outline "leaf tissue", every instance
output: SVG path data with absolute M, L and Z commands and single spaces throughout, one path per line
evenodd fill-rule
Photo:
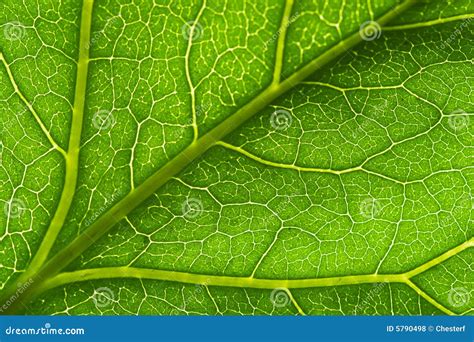
M 149 0 L 2 0 L 0 4 L 0 314 L 76 315 L 472 315 L 474 303 L 473 169 L 474 81 L 474 2 L 470 0 L 367 0 L 254 0 L 153 1 Z

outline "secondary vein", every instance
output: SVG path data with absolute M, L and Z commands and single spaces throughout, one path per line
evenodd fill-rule
M 280 81 L 283 63 L 284 51 L 286 43 L 286 37 L 287 29 L 290 24 L 290 17 L 292 10 L 293 4 L 293 0 L 287 0 L 285 6 L 279 30 L 277 32 L 278 37 L 277 44 L 275 60 L 275 64 L 273 78 L 273 83 L 277 85 Z
M 266 279 L 250 277 L 221 276 L 152 269 L 128 267 L 111 267 L 91 269 L 60 273 L 44 282 L 41 287 L 37 289 L 38 293 L 60 286 L 77 282 L 96 280 L 124 278 L 143 279 L 167 281 L 198 285 L 266 289 L 282 288 L 287 290 L 292 289 L 365 284 L 370 283 L 405 283 L 431 304 L 447 314 L 454 315 L 454 313 L 429 296 L 412 281 L 414 277 L 438 265 L 452 257 L 474 246 L 474 238 L 471 239 L 447 251 L 441 255 L 407 272 L 398 274 L 368 274 L 321 278 L 297 279 Z
M 281 287 L 289 289 L 349 285 L 354 285 L 367 283 L 388 282 L 396 282 L 405 283 L 410 279 L 421 274 L 466 250 L 474 246 L 474 238 L 471 239 L 447 251 L 441 255 L 415 268 L 404 273 L 396 274 L 368 274 L 321 278 L 295 279 L 270 279 L 256 278 L 251 276 L 247 277 L 221 276 L 174 271 L 129 267 L 125 266 L 119 267 L 109 267 L 90 269 L 62 273 L 44 282 L 43 289 L 49 289 L 71 283 L 83 281 L 116 278 L 126 278 L 149 279 L 214 286 L 245 287 L 267 289 L 273 289 Z
M 64 223 L 74 197 L 77 181 L 79 165 L 79 154 L 85 104 L 88 71 L 90 38 L 91 30 L 93 0 L 85 0 L 83 4 L 81 18 L 80 36 L 79 55 L 77 65 L 76 83 L 70 137 L 66 157 L 66 165 L 64 186 L 58 206 L 54 216 L 40 246 L 29 267 L 22 277 L 22 279 L 27 278 L 34 272 L 43 265 Z
M 393 31 L 411 29 L 415 28 L 430 27 L 436 25 L 438 25 L 448 23 L 455 21 L 468 20 L 474 18 L 474 13 L 469 13 L 471 14 L 467 14 L 449 17 L 445 18 L 441 18 L 429 21 L 393 26 L 388 26 L 384 28 L 387 31 Z
M 66 153 L 63 148 L 59 145 L 51 135 L 45 124 L 43 122 L 30 102 L 29 102 L 21 91 L 16 83 L 9 65 L 5 59 L 2 53 L 0 51 L 0 60 L 3 64 L 5 68 L 11 83 L 16 93 L 20 98 L 21 100 L 27 107 L 34 117 L 39 126 L 46 137 L 49 141 L 53 148 L 60 152 L 66 158 Z
M 190 66 L 190 56 L 194 38 L 196 34 L 200 34 L 199 29 L 199 21 L 206 7 L 206 0 L 204 0 L 202 5 L 195 20 L 191 23 L 187 23 L 184 25 L 191 25 L 188 34 L 188 43 L 186 51 L 185 60 L 185 67 L 186 77 L 190 92 L 191 98 L 192 119 L 192 123 L 194 135 L 193 141 L 197 141 L 199 134 L 199 130 L 197 122 L 198 120 L 197 116 L 195 92 L 196 88 L 193 84 L 191 75 Z

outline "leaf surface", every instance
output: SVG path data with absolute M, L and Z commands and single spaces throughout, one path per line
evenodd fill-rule
M 0 295 L 2 312 L 36 314 L 82 314 L 403 315 L 472 314 L 474 291 L 472 274 L 473 102 L 473 1 L 328 1 L 186 2 L 154 3 L 150 1 L 68 1 L 60 5 L 43 0 L 7 1 L 0 3 L 0 85 L 1 138 L 0 199 L 4 209 L 0 218 Z M 11 302 L 19 287 L 25 289 Z

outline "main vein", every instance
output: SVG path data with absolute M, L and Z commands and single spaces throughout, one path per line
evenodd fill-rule
M 25 272 L 25 276 L 31 279 L 33 283 L 9 309 L 8 312 L 14 312 L 26 302 L 46 280 L 56 275 L 94 243 L 116 224 L 153 194 L 173 177 L 230 133 L 282 95 L 286 93 L 322 67 L 339 57 L 352 48 L 363 41 L 361 34 L 357 31 L 304 66 L 285 80 L 279 83 L 273 82 L 256 97 L 210 131 L 195 141 L 162 168 L 156 172 L 105 213 L 80 235 L 48 261 L 46 259 L 63 224 L 72 201 L 76 186 L 80 135 L 81 135 L 89 56 L 86 46 L 90 39 L 93 0 L 84 0 L 81 23 L 80 50 L 74 108 L 74 115 L 67 161 L 67 171 L 65 185 L 57 211 L 39 250 L 32 263 L 31 271 Z M 384 26 L 389 22 L 416 3 L 418 0 L 406 0 L 378 19 L 379 26 Z M 279 42 L 285 41 L 279 38 Z

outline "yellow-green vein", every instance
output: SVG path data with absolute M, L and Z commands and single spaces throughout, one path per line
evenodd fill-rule
M 62 147 L 57 143 L 51 135 L 49 131 L 32 105 L 26 98 L 19 88 L 14 78 L 11 70 L 9 65 L 5 59 L 2 53 L 0 51 L 0 59 L 6 70 L 7 74 L 14 89 L 16 94 L 20 97 L 21 101 L 26 105 L 28 109 L 31 113 L 40 127 L 42 131 L 54 149 L 55 149 L 59 152 L 66 158 L 66 153 Z
M 78 172 L 79 154 L 84 112 L 88 71 L 91 27 L 93 0 L 84 0 L 81 15 L 79 55 L 77 66 L 76 84 L 70 136 L 66 160 L 65 180 L 59 203 L 54 216 L 36 254 L 32 260 L 26 272 L 23 274 L 21 279 L 29 278 L 31 274 L 43 265 L 64 223 L 75 194 Z

